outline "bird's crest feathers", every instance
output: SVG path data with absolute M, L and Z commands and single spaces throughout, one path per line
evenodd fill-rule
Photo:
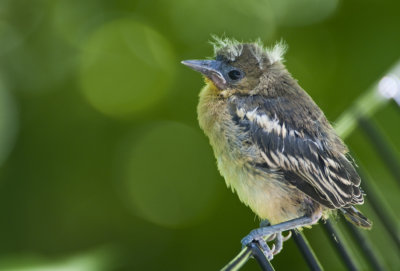
M 253 54 L 257 59 L 261 59 L 265 56 L 267 56 L 271 64 L 284 61 L 284 55 L 287 50 L 287 44 L 282 40 L 278 42 L 272 47 L 267 47 L 262 43 L 261 39 L 257 39 L 257 40 L 247 43 L 253 45 Z M 212 36 L 213 40 L 209 42 L 213 45 L 214 49 L 214 54 L 217 55 L 222 51 L 229 60 L 233 61 L 242 54 L 243 48 L 244 43 L 232 38 L 220 37 L 214 35 Z

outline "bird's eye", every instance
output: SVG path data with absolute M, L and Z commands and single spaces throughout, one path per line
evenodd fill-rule
M 241 79 L 243 76 L 242 72 L 238 70 L 235 69 L 228 72 L 228 74 L 229 78 L 234 81 Z

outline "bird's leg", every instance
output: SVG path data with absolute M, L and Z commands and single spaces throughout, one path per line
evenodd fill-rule
M 260 228 L 270 226 L 270 223 L 268 219 L 265 219 L 261 220 L 261 221 L 259 225 Z
M 263 221 L 260 225 L 261 227 L 253 230 L 245 237 L 241 241 L 242 245 L 246 246 L 254 241 L 258 243 L 261 248 L 268 259 L 270 260 L 274 257 L 272 256 L 278 254 L 282 250 L 283 242 L 290 238 L 290 234 L 285 237 L 282 236 L 282 232 L 317 223 L 321 216 L 320 213 L 315 216 L 305 216 L 284 222 L 278 224 L 266 226 L 262 226 L 266 224 Z M 271 241 L 274 239 L 276 240 L 275 244 L 272 249 L 268 247 L 266 241 Z

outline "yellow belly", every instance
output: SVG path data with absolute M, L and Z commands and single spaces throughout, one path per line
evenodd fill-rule
M 282 182 L 276 174 L 253 174 L 250 167 L 238 165 L 234 162 L 219 158 L 218 161 L 218 167 L 226 182 L 227 186 L 232 188 L 237 194 L 239 198 L 243 203 L 251 208 L 254 213 L 258 215 L 262 219 L 268 219 L 273 224 L 280 223 L 292 219 L 297 218 L 304 215 L 303 197 L 302 193 L 295 189 L 282 184 Z

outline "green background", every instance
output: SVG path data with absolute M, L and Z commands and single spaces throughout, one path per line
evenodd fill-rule
M 324 111 L 332 122 L 400 59 L 400 1 L 279 0 L 202 0 L 144 0 L 140 1 L 118 0 L 0 0 L 0 270 L 219 270 L 240 251 L 240 239 L 258 224 L 258 219 L 225 185 L 217 170 L 211 148 L 197 124 L 196 108 L 199 91 L 203 84 L 201 76 L 180 64 L 183 59 L 199 59 L 212 56 L 211 34 L 224 35 L 246 41 L 260 37 L 268 47 L 283 38 L 289 46 L 285 61 L 288 69 Z M 384 198 L 384 206 L 395 218 L 399 231 L 400 215 L 399 187 L 362 132 L 357 129 L 346 140 L 359 165 L 367 170 L 377 194 Z M 389 270 L 400 270 L 400 260 L 393 244 L 370 207 L 368 203 L 361 208 L 374 222 L 375 228 L 365 236 L 376 246 L 377 254 Z M 400 110 L 393 101 L 377 112 L 373 118 L 398 156 L 400 147 Z M 345 270 L 320 226 L 304 231 L 326 270 Z M 291 239 L 273 262 L 277 270 L 307 270 L 306 265 Z M 369 269 L 356 246 L 350 252 L 363 269 Z M 259 270 L 254 261 L 250 261 L 243 270 Z M 339 217 L 334 223 L 342 227 Z M 352 239 L 343 231 L 347 241 Z

